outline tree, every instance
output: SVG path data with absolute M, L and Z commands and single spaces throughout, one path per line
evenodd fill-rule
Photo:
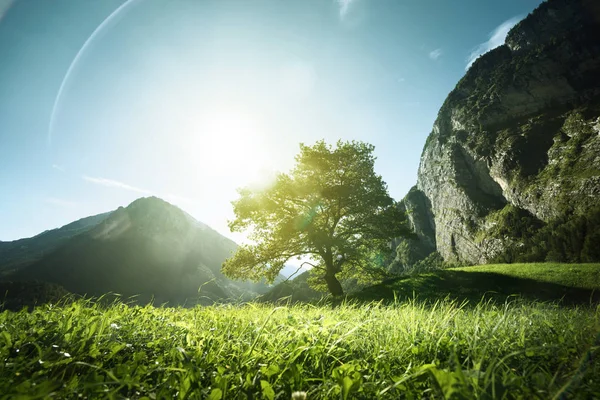
M 287 261 L 293 258 L 302 259 L 320 273 L 331 295 L 338 296 L 345 294 L 337 276 L 342 272 L 346 276 L 372 275 L 382 271 L 381 257 L 391 254 L 391 239 L 411 235 L 405 214 L 388 194 L 385 182 L 374 171 L 374 146 L 361 142 L 338 142 L 334 148 L 320 140 L 312 146 L 300 145 L 300 152 L 295 158 L 296 164 L 289 174 L 279 173 L 270 188 L 259 190 L 247 188 L 237 189 L 240 197 L 232 202 L 236 219 L 228 222 L 232 232 L 248 231 L 250 240 L 255 244 L 241 245 L 235 254 L 223 263 L 223 272 L 232 278 L 259 279 L 265 276 L 270 283 L 276 278 Z

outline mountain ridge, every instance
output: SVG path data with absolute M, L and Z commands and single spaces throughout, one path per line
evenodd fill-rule
M 481 264 L 490 262 L 539 261 L 589 262 L 598 260 L 600 254 L 592 248 L 594 239 L 600 234 L 600 212 L 598 200 L 600 196 L 600 40 L 600 6 L 591 0 L 547 0 L 510 31 L 504 44 L 477 59 L 445 100 L 423 148 L 416 185 L 402 201 L 420 241 L 398 240 L 396 263 L 406 268 L 427 253 L 437 251 L 447 261 L 465 264 Z M 569 236 L 577 237 L 580 245 L 569 242 Z
M 13 241 L 0 241 L 0 274 L 11 268 L 17 268 L 32 262 L 41 257 L 46 253 L 51 252 L 71 237 L 84 232 L 92 228 L 109 216 L 112 212 L 107 212 L 82 218 L 57 228 L 46 230 L 38 234 L 31 237 L 18 239 Z
M 181 304 L 207 303 L 237 299 L 250 299 L 269 287 L 263 282 L 256 283 L 233 281 L 224 276 L 220 271 L 221 263 L 236 250 L 237 245 L 208 226 L 198 221 L 182 210 L 159 198 L 148 197 L 135 200 L 126 207 L 119 207 L 102 218 L 97 217 L 94 224 L 86 224 L 86 230 L 70 237 L 46 255 L 6 275 L 4 280 L 27 281 L 36 280 L 60 285 L 69 291 L 80 295 L 99 296 L 109 292 L 119 293 L 124 296 L 136 296 L 140 304 L 152 301 L 156 303 Z

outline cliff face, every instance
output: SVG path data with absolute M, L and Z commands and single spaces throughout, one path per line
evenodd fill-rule
M 422 153 L 417 186 L 404 200 L 408 210 L 418 210 L 411 220 L 423 244 L 433 244 L 445 260 L 467 263 L 485 263 L 495 258 L 509 247 L 522 245 L 522 238 L 534 234 L 533 230 L 566 215 L 582 215 L 600 204 L 600 4 L 593 0 L 549 0 L 511 30 L 505 44 L 479 58 L 448 96 L 440 111 Z M 527 232 L 509 232 L 503 224 L 522 225 Z M 419 206 L 412 206 L 414 193 L 420 193 Z

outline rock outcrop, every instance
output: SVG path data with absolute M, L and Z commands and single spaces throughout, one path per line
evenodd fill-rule
M 419 239 L 419 247 L 431 250 L 432 245 L 448 261 L 472 264 L 489 262 L 505 251 L 508 246 L 520 246 L 521 235 L 514 236 L 497 226 L 503 219 L 512 219 L 530 230 L 567 215 L 580 215 L 600 205 L 600 3 L 593 0 L 548 0 L 510 31 L 505 44 L 485 54 L 476 61 L 446 99 L 424 147 L 419 168 L 417 185 L 407 196 L 404 202 Z

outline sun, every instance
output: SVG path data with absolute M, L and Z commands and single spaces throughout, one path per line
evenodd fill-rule
M 187 128 L 186 136 L 188 136 L 189 148 L 193 153 L 193 157 L 197 160 L 198 168 L 202 168 L 204 172 L 227 179 L 240 185 L 246 185 L 262 179 L 263 172 L 269 168 L 269 160 L 266 153 L 264 137 L 258 119 L 250 113 L 231 110 L 212 110 L 214 111 L 197 115 Z

